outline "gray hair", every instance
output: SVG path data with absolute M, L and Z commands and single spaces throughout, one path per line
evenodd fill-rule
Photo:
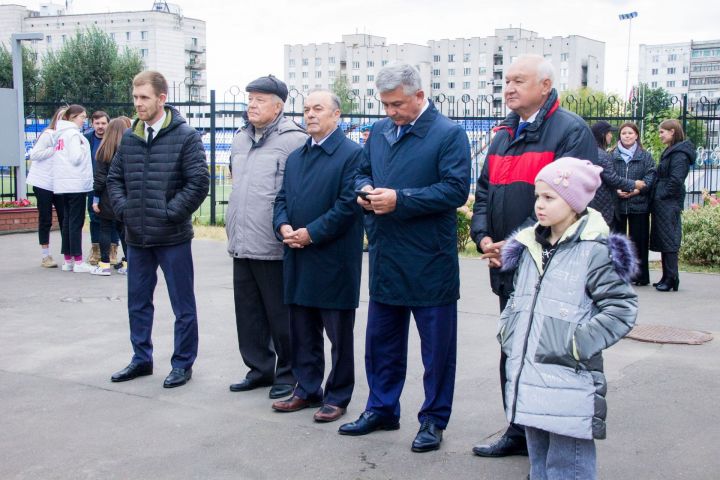
M 332 91 L 327 89 L 317 88 L 309 91 L 308 96 L 313 93 L 327 93 L 330 97 L 331 103 L 333 108 L 342 112 L 340 98 Z
M 513 63 L 524 61 L 523 62 L 533 63 L 537 76 L 538 82 L 542 82 L 546 79 L 550 80 L 551 84 L 554 84 L 554 68 L 550 60 L 542 56 L 535 54 L 522 54 L 517 57 Z
M 380 93 L 386 93 L 394 90 L 403 85 L 404 95 L 411 95 L 422 89 L 420 72 L 413 66 L 409 64 L 394 64 L 383 67 L 379 72 L 377 76 L 376 83 L 377 88 Z

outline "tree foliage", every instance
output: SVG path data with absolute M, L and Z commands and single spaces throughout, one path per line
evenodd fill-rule
M 24 94 L 25 98 L 34 98 L 40 75 L 36 60 L 36 56 L 28 46 L 22 45 L 22 63 Z M 12 56 L 11 52 L 4 44 L 0 46 L 0 88 L 13 88 Z
M 108 107 L 107 103 L 132 103 L 132 78 L 143 69 L 143 61 L 137 52 L 126 48 L 120 51 L 112 38 L 104 32 L 94 27 L 82 32 L 77 32 L 75 36 L 67 40 L 59 50 L 48 52 L 43 59 L 42 73 L 43 87 L 42 95 L 45 102 L 56 102 L 79 103 L 90 109 L 103 109 L 113 116 L 121 114 L 130 114 L 127 108 Z
M 332 91 L 337 95 L 341 102 L 341 112 L 344 114 L 356 113 L 358 108 L 357 99 L 356 97 L 350 88 L 346 75 L 341 75 L 336 77 L 335 81 L 333 82 Z

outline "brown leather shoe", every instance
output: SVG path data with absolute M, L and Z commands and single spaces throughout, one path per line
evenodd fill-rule
M 329 404 L 324 404 L 314 415 L 314 420 L 317 422 L 332 422 L 338 419 L 345 414 L 346 410 L 345 408 L 331 405 Z
M 299 396 L 294 395 L 286 400 L 277 401 L 272 404 L 272 408 L 277 411 L 282 412 L 293 412 L 301 410 L 307 408 L 315 408 L 321 405 L 321 401 L 313 401 L 300 398 Z

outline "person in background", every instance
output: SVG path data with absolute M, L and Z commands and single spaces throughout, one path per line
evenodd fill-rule
M 110 165 L 125 132 L 131 125 L 131 121 L 128 117 L 122 116 L 110 121 L 96 156 L 97 163 L 94 176 L 93 209 L 99 220 L 100 226 L 99 240 L 100 250 L 100 261 L 90 273 L 94 275 L 109 276 L 113 270 L 110 255 L 112 232 L 116 234 L 122 243 L 123 253 L 127 252 L 124 236 L 124 224 L 117 219 L 112 209 L 106 185 L 107 175 Z M 127 274 L 127 263 L 124 256 L 117 273 Z
M 611 145 L 613 134 L 618 129 L 605 121 L 599 121 L 592 125 L 591 129 L 598 148 L 598 160 L 594 163 L 603 169 L 600 175 L 602 182 L 589 206 L 600 212 L 611 230 L 615 230 L 617 206 L 618 200 L 617 189 L 626 192 L 630 192 L 637 188 L 641 188 L 643 184 L 642 180 L 631 181 L 618 175 L 616 171 L 608 150 L 609 145 Z
M 61 107 L 55 112 L 49 125 L 41 134 L 29 154 L 32 163 L 27 178 L 27 183 L 33 186 L 38 212 L 38 235 L 41 248 L 41 266 L 45 268 L 54 268 L 58 266 L 50 254 L 50 231 L 52 227 L 53 206 L 56 213 L 59 226 L 62 227 L 64 217 L 63 210 L 62 197 L 54 193 L 53 178 L 53 157 L 55 153 L 55 139 L 57 124 L 65 112 L 66 107 Z
M 650 207 L 651 215 L 650 250 L 661 252 L 662 268 L 662 276 L 660 281 L 653 286 L 660 292 L 677 291 L 679 286 L 678 254 L 682 239 L 682 230 L 681 213 L 684 207 L 685 193 L 685 180 L 689 172 L 690 167 L 696 158 L 696 152 L 692 143 L 686 139 L 680 122 L 674 119 L 662 121 L 659 127 L 659 135 L 662 142 L 666 147 L 661 156 L 657 169 L 657 178 Z
M 86 138 L 81 134 L 81 129 L 87 117 L 84 107 L 77 105 L 70 105 L 58 122 L 53 160 L 53 192 L 62 195 L 63 205 L 63 222 L 61 231 L 62 241 L 62 252 L 64 256 L 63 271 L 72 271 L 76 273 L 89 273 L 93 267 L 83 261 L 82 250 L 82 229 L 84 224 L 87 193 L 92 190 L 92 170 L 89 144 Z
M 107 127 L 110 121 L 109 115 L 103 111 L 95 111 L 91 117 L 91 124 L 92 128 L 84 134 L 90 146 L 93 174 L 94 176 L 96 169 L 96 155 L 105 133 Z M 90 228 L 91 247 L 91 251 L 86 262 L 92 265 L 97 265 L 100 257 L 99 242 L 99 233 L 100 223 L 92 207 L 93 197 L 95 195 L 91 191 L 88 195 L 88 212 Z M 113 240 L 117 246 L 117 234 L 115 234 Z
M 620 137 L 616 147 L 611 154 L 616 173 L 624 179 L 636 183 L 635 188 L 629 192 L 617 190 L 618 201 L 616 219 L 617 217 L 616 231 L 627 234 L 635 245 L 640 265 L 639 274 L 633 279 L 635 286 L 644 286 L 650 283 L 649 274 L 648 252 L 649 240 L 649 215 L 650 197 L 656 175 L 655 163 L 650 153 L 642 147 L 639 130 L 636 124 L 631 122 L 625 122 L 619 127 Z

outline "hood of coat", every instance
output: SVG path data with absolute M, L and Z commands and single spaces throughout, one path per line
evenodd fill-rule
M 69 130 L 73 130 L 73 129 L 79 132 L 81 130 L 80 129 L 76 123 L 66 120 L 59 120 L 56 125 L 56 130 L 54 131 L 58 133 Z
M 592 208 L 588 208 L 587 213 L 572 225 L 568 229 L 557 244 L 584 241 L 599 241 L 608 245 L 615 270 L 624 281 L 629 282 L 638 271 L 638 263 L 632 243 L 626 236 L 618 234 L 610 234 L 609 229 L 601 214 Z M 518 231 L 509 238 L 502 250 L 502 271 L 511 271 L 517 268 L 523 251 L 527 249 L 537 266 L 539 271 L 542 272 L 542 248 L 535 240 L 535 230 L 539 224 Z
M 676 152 L 681 153 L 685 155 L 689 164 L 694 164 L 697 154 L 697 153 L 693 144 L 690 140 L 684 140 L 673 145 L 664 150 L 662 154 L 662 158 Z

